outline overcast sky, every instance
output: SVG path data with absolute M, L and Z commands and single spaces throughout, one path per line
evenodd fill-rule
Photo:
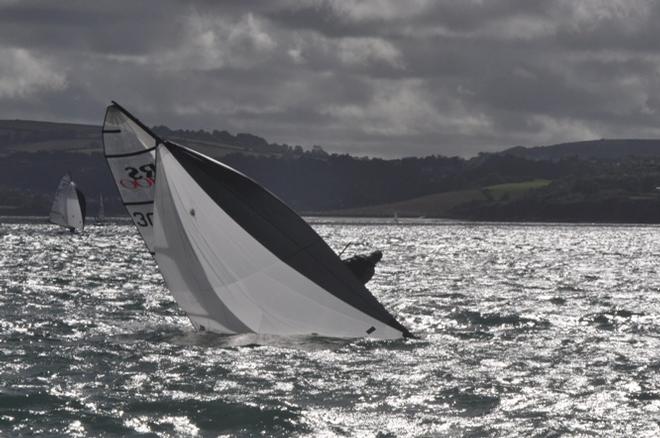
M 317 143 L 330 151 L 388 157 L 435 154 L 468 156 L 518 145 L 528 146 L 598 138 L 660 138 L 660 2 L 652 0 L 431 0 L 187 1 L 50 1 L 0 0 L 0 117 L 100 124 L 108 101 L 117 100 L 149 125 L 165 124 L 172 128 L 215 129 L 258 134 L 270 141 L 308 147 Z

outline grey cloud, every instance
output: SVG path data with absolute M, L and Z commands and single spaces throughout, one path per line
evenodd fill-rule
M 248 2 L 181 2 L 175 0 L 135 2 L 12 2 L 0 7 L 0 96 L 0 117 L 100 123 L 105 105 L 112 99 L 121 101 L 151 124 L 166 124 L 174 128 L 217 129 L 253 133 L 281 143 L 325 146 L 328 150 L 385 156 L 436 154 L 465 155 L 522 144 L 540 144 L 599 137 L 635 137 L 660 135 L 660 53 L 657 25 L 660 9 L 655 2 L 614 0 L 573 2 L 567 0 L 417 1 L 380 0 L 369 2 L 328 0 Z
M 327 1 L 320 1 L 318 2 L 304 2 L 297 4 L 293 4 L 287 8 L 279 8 L 268 12 L 266 16 L 270 19 L 289 29 L 314 31 L 329 37 L 336 38 L 341 38 L 351 36 L 358 36 L 373 35 L 376 33 L 373 25 L 366 21 L 357 21 L 352 19 L 338 8 L 335 2 Z
M 145 53 L 165 47 L 178 39 L 182 28 L 177 15 L 170 15 L 176 3 L 164 1 L 119 2 L 115 3 L 105 2 L 74 1 L 60 2 L 42 2 L 27 0 L 0 7 L 0 39 L 2 43 L 24 48 L 54 50 L 61 52 L 81 50 L 98 53 L 130 54 Z

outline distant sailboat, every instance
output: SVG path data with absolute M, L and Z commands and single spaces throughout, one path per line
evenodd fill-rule
M 84 230 L 86 203 L 85 198 L 82 192 L 78 189 L 68 173 L 61 178 L 54 198 L 49 218 L 50 222 L 64 227 L 68 229 L 72 232 L 76 231 L 80 233 Z
M 254 181 L 235 170 L 203 154 L 160 138 L 118 104 L 114 103 L 107 110 L 103 129 L 104 151 L 122 199 L 158 265 L 167 285 L 181 308 L 187 313 L 195 328 L 223 334 L 254 333 L 285 335 L 317 335 L 335 337 L 352 337 L 399 338 L 411 335 L 375 298 L 313 229 L 289 207 Z
M 105 223 L 105 217 L 104 206 L 103 195 L 99 193 L 99 203 L 98 212 L 96 220 L 96 224 L 101 224 Z

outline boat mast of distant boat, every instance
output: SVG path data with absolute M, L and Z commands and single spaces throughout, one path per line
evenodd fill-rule
M 104 203 L 102 194 L 99 194 L 99 205 L 97 218 L 96 223 L 101 223 L 105 221 Z

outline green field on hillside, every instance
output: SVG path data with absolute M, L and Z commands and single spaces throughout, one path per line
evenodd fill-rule
M 536 189 L 548 186 L 551 182 L 550 180 L 540 179 L 537 179 L 528 181 L 516 183 L 499 184 L 486 187 L 482 189 L 487 199 L 492 200 L 502 200 L 511 199 L 523 195 L 530 190 Z
M 476 189 L 445 192 L 424 196 L 398 202 L 327 212 L 331 215 L 388 217 L 396 215 L 403 217 L 446 217 L 450 215 L 451 210 L 458 206 L 474 201 L 502 201 L 515 199 L 523 196 L 531 190 L 541 188 L 550 184 L 551 180 L 536 179 L 517 183 L 511 183 L 488 186 L 481 189 Z

